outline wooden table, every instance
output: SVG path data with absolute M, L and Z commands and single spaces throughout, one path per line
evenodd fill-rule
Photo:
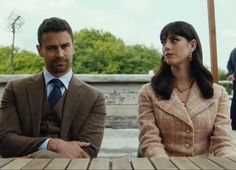
M 67 169 L 72 170 L 78 169 L 89 170 L 143 170 L 156 170 L 154 169 L 161 170 L 178 170 L 176 169 L 185 170 L 197 170 L 201 169 L 206 170 L 214 170 L 227 169 L 236 170 L 236 157 L 226 157 L 228 158 L 220 157 L 180 157 L 160 158 L 133 158 L 124 157 L 120 158 L 95 158 L 91 160 L 89 159 L 38 159 L 16 158 L 15 159 L 11 158 L 0 158 L 0 169 L 29 169 L 33 170 L 46 169 L 54 170 L 52 169 L 61 170 Z

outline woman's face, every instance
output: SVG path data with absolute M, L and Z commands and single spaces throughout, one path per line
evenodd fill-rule
M 195 50 L 196 46 L 197 43 L 195 39 L 194 39 L 189 42 L 185 37 L 173 34 L 169 34 L 166 38 L 162 43 L 163 46 L 162 47 L 163 55 L 166 62 L 170 65 L 179 65 L 185 63 L 185 64 L 189 64 L 189 54 L 191 53 Z

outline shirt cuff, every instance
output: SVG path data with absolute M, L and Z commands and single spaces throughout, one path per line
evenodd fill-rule
M 47 138 L 38 148 L 38 150 L 47 150 L 47 146 L 49 141 L 51 138 Z

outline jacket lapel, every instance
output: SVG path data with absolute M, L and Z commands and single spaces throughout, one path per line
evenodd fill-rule
M 195 82 L 191 90 L 189 98 L 187 102 L 186 107 L 182 104 L 176 92 L 174 90 L 173 92 L 170 99 L 168 100 L 161 100 L 159 101 L 159 105 L 160 109 L 173 116 L 181 120 L 186 123 L 190 126 L 193 127 L 192 119 L 198 114 L 209 107 L 214 103 L 214 98 L 208 99 L 203 98 L 199 89 L 196 84 Z
M 40 131 L 41 115 L 42 111 L 43 99 L 45 91 L 44 86 L 44 81 L 42 73 L 32 77 L 32 81 L 28 83 L 27 88 L 27 92 L 29 100 L 29 105 L 32 118 L 33 136 L 38 136 Z
M 195 117 L 195 116 L 211 106 L 215 101 L 214 97 L 213 97 L 209 99 L 205 99 L 202 95 L 199 88 L 198 88 L 196 83 L 194 83 L 194 87 L 193 85 L 189 99 L 187 103 L 187 109 L 191 118 Z
M 73 76 L 69 85 L 66 98 L 64 108 L 62 115 L 61 128 L 61 135 L 62 139 L 67 139 L 68 137 L 69 129 L 76 112 L 78 112 L 78 109 L 85 94 L 85 91 L 81 90 L 81 88 L 83 85 L 83 83 L 82 82 L 78 80 Z
M 186 109 L 182 103 L 181 102 L 175 91 L 173 91 L 170 99 L 168 100 L 161 100 L 159 101 L 159 105 L 160 109 L 169 114 L 181 120 L 187 124 L 192 127 L 193 126 L 192 121 Z

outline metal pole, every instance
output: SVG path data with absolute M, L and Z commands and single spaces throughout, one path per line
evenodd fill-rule
M 217 55 L 217 50 L 216 39 L 216 35 L 215 18 L 214 1 L 215 0 L 208 0 L 208 12 L 209 28 L 210 44 L 210 48 L 211 66 L 211 71 L 213 75 L 214 81 L 216 83 L 218 83 L 219 76 L 218 75 Z
M 11 56 L 10 70 L 10 74 L 14 74 L 14 48 L 15 34 L 15 25 L 17 21 L 20 17 L 21 16 L 17 16 L 17 18 L 13 21 L 12 26 L 13 40 L 12 41 Z

